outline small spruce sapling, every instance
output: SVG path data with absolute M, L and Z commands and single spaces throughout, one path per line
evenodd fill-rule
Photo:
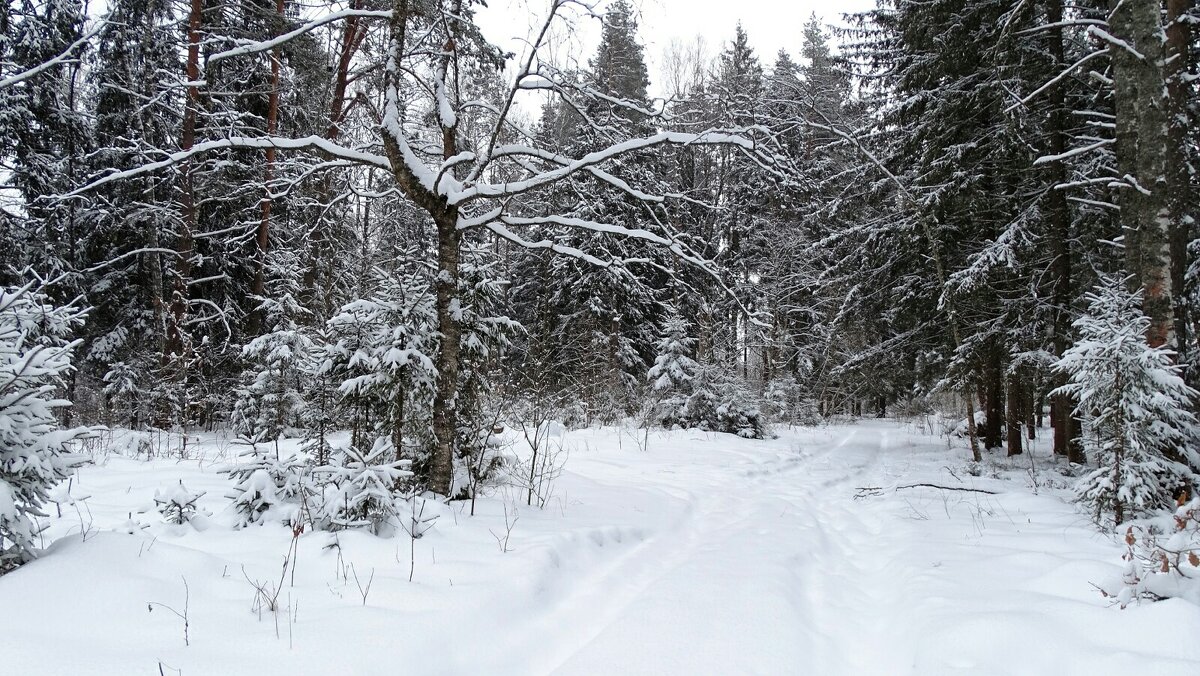
M 687 402 L 687 396 L 692 390 L 699 366 L 690 356 L 696 339 L 689 338 L 687 322 L 674 314 L 665 323 L 664 334 L 657 344 L 658 353 L 652 366 L 647 373 L 657 404 L 657 416 L 662 425 L 668 427 L 681 422 L 681 413 Z
M 1075 412 L 1083 421 L 1085 450 L 1098 467 L 1082 478 L 1076 488 L 1077 500 L 1101 521 L 1110 518 L 1117 524 L 1171 506 L 1173 488 L 1194 483 L 1200 458 L 1196 450 L 1200 429 L 1189 405 L 1199 394 L 1185 383 L 1169 349 L 1149 346 L 1145 337 L 1150 321 L 1141 311 L 1141 293 L 1128 291 L 1120 280 L 1106 277 L 1095 291 L 1087 295 L 1089 311 L 1074 323 L 1081 337 L 1054 366 L 1068 377 L 1068 383 L 1054 392 L 1074 397 L 1078 404 Z
M 239 464 L 221 469 L 234 481 L 234 487 L 227 496 L 233 500 L 238 516 L 238 528 L 266 521 L 273 509 L 286 506 L 298 507 L 289 510 L 287 514 L 275 514 L 283 521 L 295 524 L 299 516 L 298 503 L 309 488 L 305 474 L 307 466 L 295 456 L 283 458 L 277 452 L 265 449 L 261 435 L 250 438 L 241 436 L 236 443 L 244 449 L 239 453 Z
M 72 352 L 79 342 L 69 340 L 70 334 L 82 323 L 83 313 L 74 307 L 53 307 L 29 285 L 19 288 L 0 288 L 0 574 L 32 559 L 37 551 L 36 537 L 40 530 L 35 519 L 44 515 L 42 508 L 54 486 L 66 478 L 73 463 L 67 445 L 86 434 L 87 429 L 61 429 L 54 411 L 71 403 L 55 397 L 55 393 L 72 369 Z
M 206 493 L 202 491 L 197 493 L 190 492 L 179 480 L 178 484 L 165 491 L 156 491 L 154 498 L 158 510 L 166 522 L 171 524 L 180 525 L 190 522 L 196 513 L 198 500 Z
M 406 468 L 408 461 L 394 461 L 395 451 L 387 437 L 379 437 L 369 453 L 361 453 L 351 447 L 334 453 L 331 464 L 314 470 L 327 478 L 323 493 L 323 503 L 319 515 L 320 525 L 330 530 L 368 527 L 376 534 L 380 534 L 386 523 L 396 515 L 396 499 L 402 481 L 413 475 Z

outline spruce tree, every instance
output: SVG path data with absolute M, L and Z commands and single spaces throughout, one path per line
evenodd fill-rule
M 32 559 L 37 553 L 39 525 L 36 518 L 47 516 L 41 511 L 52 488 L 67 477 L 70 466 L 69 443 L 84 434 L 86 429 L 61 429 L 56 412 L 71 404 L 58 395 L 72 369 L 72 355 L 79 342 L 70 338 L 82 322 L 82 313 L 74 307 L 50 305 L 47 297 L 28 286 L 0 288 L 0 574 Z
M 1089 311 L 1074 323 L 1081 337 L 1055 365 L 1070 379 L 1061 389 L 1078 401 L 1076 412 L 1084 422 L 1084 446 L 1097 467 L 1081 479 L 1076 489 L 1078 501 L 1099 520 L 1111 518 L 1117 524 L 1173 505 L 1172 495 L 1179 487 L 1195 485 L 1200 456 L 1196 449 L 1200 436 L 1200 426 L 1190 407 L 1198 393 L 1186 385 L 1169 349 L 1147 343 L 1147 333 L 1153 321 L 1141 311 L 1141 292 L 1128 292 L 1124 280 L 1108 276 L 1094 292 L 1087 294 Z
M 676 314 L 667 319 L 657 347 L 658 354 L 647 374 L 647 378 L 658 402 L 660 422 L 666 427 L 679 422 L 681 410 L 692 388 L 692 382 L 696 376 L 698 365 L 691 356 L 695 340 L 689 336 L 687 322 Z

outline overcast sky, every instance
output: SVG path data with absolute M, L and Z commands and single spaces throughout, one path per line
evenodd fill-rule
M 874 0 L 630 0 L 639 12 L 639 36 L 645 48 L 653 93 L 658 93 L 655 85 L 662 79 L 659 65 L 663 51 L 674 39 L 691 43 L 697 35 L 703 37 L 711 54 L 716 54 L 733 36 L 736 24 L 740 20 L 764 66 L 770 66 L 781 47 L 798 57 L 803 25 L 814 11 L 826 23 L 841 23 L 841 13 L 866 10 L 874 6 Z M 527 36 L 539 15 L 543 16 L 550 0 L 489 0 L 489 8 L 479 10 L 478 20 L 489 39 L 515 52 L 521 49 L 521 39 Z M 599 33 L 596 20 L 581 19 L 576 39 L 553 49 L 554 60 L 559 63 L 574 58 L 582 65 L 593 54 Z

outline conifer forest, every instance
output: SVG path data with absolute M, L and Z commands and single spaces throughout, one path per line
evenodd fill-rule
M 1091 674 L 1200 672 L 1200 80 L 1200 6 L 1193 0 L 746 0 L 139 0 L 0 0 L 0 673 L 27 676 L 386 674 Z

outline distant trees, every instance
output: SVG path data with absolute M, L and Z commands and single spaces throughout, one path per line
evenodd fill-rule
M 547 33 L 536 39 L 510 87 L 487 106 L 476 105 L 474 74 L 501 67 L 503 55 L 477 33 L 469 1 L 420 5 L 398 0 L 390 10 L 347 9 L 339 19 L 388 20 L 381 48 L 374 57 L 384 76 L 372 84 L 381 100 L 382 127 L 376 137 L 362 136 L 362 146 L 336 143 L 325 137 L 270 134 L 271 106 L 277 105 L 277 50 L 328 24 L 324 19 L 311 20 L 275 41 L 263 36 L 283 31 L 258 29 L 261 12 L 235 22 L 236 30 L 223 23 L 248 8 L 234 3 L 218 14 L 190 15 L 185 100 L 179 149 L 166 160 L 98 177 L 88 189 L 151 173 L 161 166 L 177 167 L 180 173 L 180 218 L 174 246 L 182 267 L 175 272 L 166 320 L 166 353 L 175 383 L 213 382 L 216 354 L 202 356 L 198 350 L 222 340 L 239 341 L 241 333 L 226 321 L 230 316 L 249 317 L 249 327 L 260 329 L 262 315 L 242 302 L 268 286 L 255 280 L 248 294 L 244 282 L 266 273 L 261 231 L 273 210 L 262 211 L 253 231 L 258 267 L 247 274 L 234 254 L 243 225 L 238 196 L 261 185 L 257 176 L 240 175 L 243 157 L 260 149 L 312 151 L 334 159 L 323 167 L 362 172 L 369 193 L 387 184 L 381 196 L 402 195 L 424 222 L 413 231 L 423 244 L 410 250 L 437 268 L 430 281 L 437 343 L 430 356 L 437 375 L 431 405 L 432 450 L 426 478 L 430 487 L 449 495 L 459 446 L 459 425 L 466 392 L 460 389 L 471 346 L 460 343 L 465 336 L 464 252 L 499 244 L 551 251 L 612 273 L 617 286 L 579 289 L 588 300 L 618 304 L 604 313 L 611 357 L 631 369 L 647 358 L 648 336 L 623 348 L 623 330 L 610 322 L 628 321 L 628 331 L 643 331 L 654 323 L 652 293 L 628 269 L 635 263 L 669 279 L 664 253 L 703 265 L 667 228 L 648 226 L 634 219 L 667 200 L 655 180 L 649 150 L 664 145 L 720 145 L 755 151 L 750 138 L 714 129 L 691 133 L 657 131 L 645 96 L 645 67 L 636 53 L 631 8 L 616 2 L 607 15 L 606 37 L 592 65 L 593 75 L 576 80 L 537 59 Z M 578 119 L 583 144 L 564 147 L 522 132 L 512 118 L 514 97 L 527 89 L 548 92 Z M 207 56 L 206 80 L 218 83 L 239 64 L 238 83 L 255 83 L 254 60 L 260 56 L 272 59 L 269 91 L 253 90 L 241 99 L 199 87 L 197 67 L 201 32 L 211 32 L 238 45 Z M 202 198 L 199 192 L 228 177 L 244 189 Z M 573 205 L 555 205 L 554 190 L 569 183 L 582 200 Z M 354 197 L 360 205 L 364 249 L 376 241 L 365 229 L 372 200 Z M 193 334 L 193 327 L 217 318 L 225 325 L 225 335 Z M 198 225 L 216 218 L 227 223 L 223 240 Z M 254 113 L 265 98 L 268 129 L 258 127 Z M 268 167 L 283 173 L 281 161 L 268 158 Z M 209 171 L 206 157 L 224 157 Z M 195 257 L 191 249 L 218 245 Z M 589 266 L 577 278 L 594 274 Z
M 473 0 L 347 0 L 318 8 L 283 0 L 111 1 L 101 22 L 75 0 L 5 3 L 0 20 L 0 150 L 11 199 L 0 214 L 5 283 L 42 279 L 51 306 L 79 299 L 93 309 L 61 388 L 78 415 L 159 429 L 227 423 L 267 441 L 297 430 L 322 466 L 348 459 L 330 439 L 337 426 L 351 427 L 356 458 L 408 464 L 412 483 L 452 496 L 466 490 L 506 397 L 570 403 L 580 422 L 616 422 L 654 400 L 666 335 L 695 367 L 668 397 L 685 401 L 675 422 L 755 435 L 765 431 L 762 402 L 780 420 L 921 405 L 945 393 L 984 413 L 971 438 L 1016 456 L 1049 413 L 1055 452 L 1072 462 L 1089 463 L 1081 405 L 1057 362 L 1076 345 L 1087 288 L 1112 275 L 1140 290 L 1149 346 L 1169 348 L 1190 382 L 1196 345 L 1196 120 L 1194 8 L 1180 2 L 1073 3 L 982 0 L 884 1 L 832 33 L 813 15 L 796 49 L 763 56 L 740 25 L 720 45 L 675 45 L 666 56 L 661 100 L 654 97 L 635 4 L 616 0 L 574 18 L 601 21 L 600 41 L 586 62 L 570 68 L 549 58 L 552 29 L 576 5 L 558 0 L 519 59 L 486 42 L 475 23 Z

